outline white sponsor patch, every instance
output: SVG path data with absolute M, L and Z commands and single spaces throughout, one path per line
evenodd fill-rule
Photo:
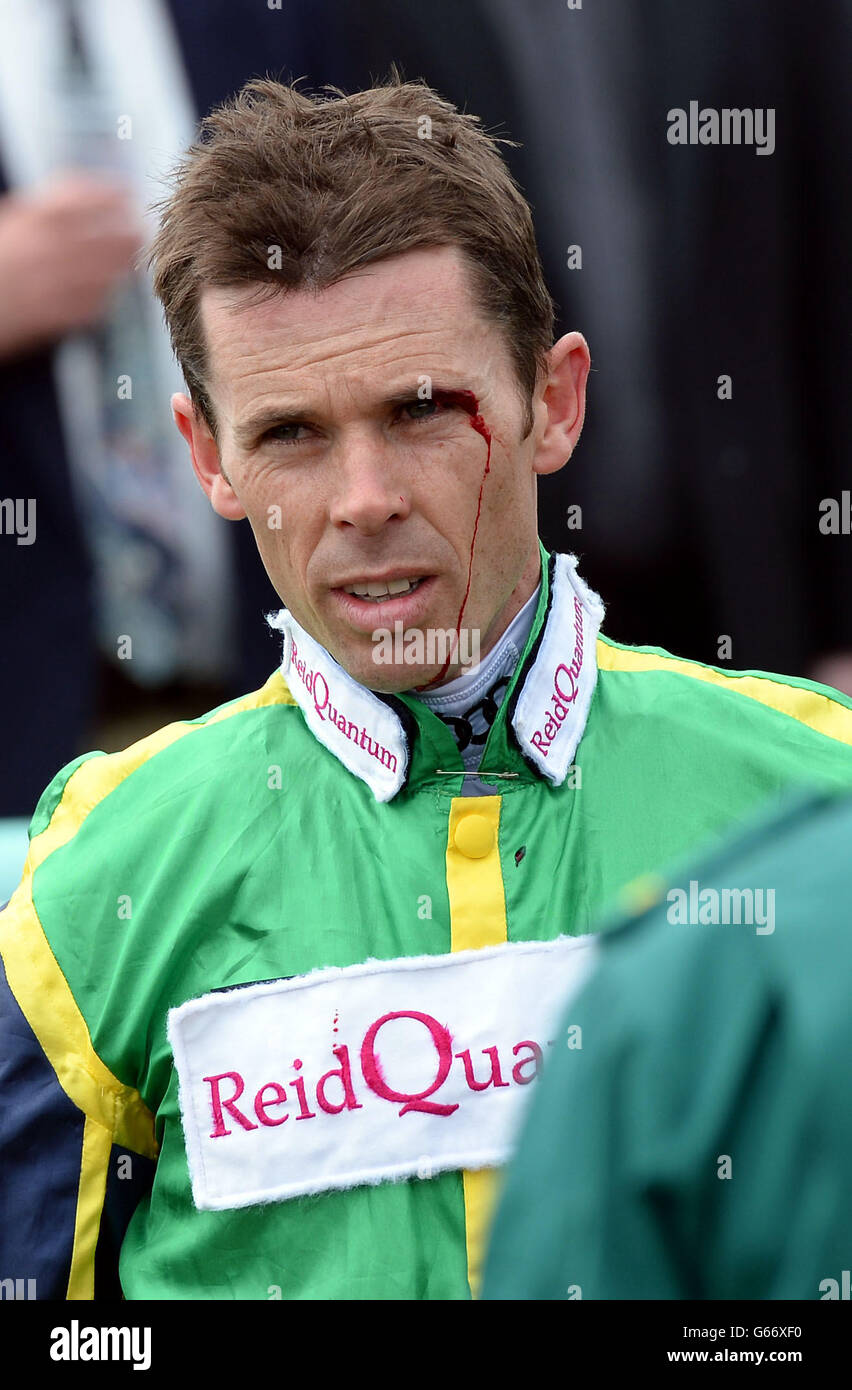
M 425 1178 L 444 1170 L 497 1166 L 505 1162 L 530 1089 L 554 1044 L 565 1006 L 585 979 L 595 955 L 595 936 L 507 944 L 491 948 L 321 970 L 300 977 L 210 994 L 169 1011 L 168 1034 L 178 1070 L 181 1110 L 195 1205 L 201 1209 L 228 1209 L 323 1191 L 415 1176 Z

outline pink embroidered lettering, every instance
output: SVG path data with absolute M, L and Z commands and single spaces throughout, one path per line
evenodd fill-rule
M 500 1066 L 497 1046 L 493 1046 L 483 1050 L 483 1056 L 491 1056 L 491 1073 L 487 1080 L 480 1082 L 476 1080 L 474 1076 L 470 1049 L 454 1055 L 463 1062 L 466 1081 L 469 1088 L 474 1091 L 482 1091 L 493 1085 L 495 1088 L 509 1086 L 508 1082 L 503 1081 Z
M 202 1078 L 211 1086 L 211 1104 L 213 1113 L 214 1125 L 210 1138 L 226 1136 L 232 1132 L 225 1126 L 222 1112 L 224 1108 L 246 1131 L 258 1128 L 239 1111 L 235 1103 L 243 1093 L 245 1084 L 242 1076 L 236 1072 L 226 1072 L 218 1075 Z M 233 1094 L 229 1099 L 223 1099 L 220 1094 L 220 1083 L 227 1079 L 237 1084 Z
M 400 1107 L 399 1116 L 412 1112 L 448 1117 L 459 1109 L 459 1103 L 444 1103 L 430 1098 L 446 1084 L 454 1060 L 461 1063 L 467 1089 L 474 1093 L 510 1087 L 510 1080 L 504 1080 L 498 1044 L 480 1050 L 490 1064 L 489 1074 L 482 1079 L 477 1078 L 470 1048 L 453 1054 L 451 1031 L 430 1014 L 407 1009 L 383 1014 L 368 1027 L 360 1047 L 360 1063 L 364 1082 L 377 1097 Z M 436 1069 L 432 1082 L 421 1091 L 401 1091 L 394 1088 L 385 1075 L 376 1044 L 380 1033 L 386 1026 L 399 1019 L 411 1019 L 425 1028 L 424 1044 L 433 1054 Z M 331 1116 L 364 1108 L 356 1093 L 348 1044 L 334 1044 L 330 1050 L 337 1063 L 309 1085 L 320 1111 Z M 234 1131 L 226 1125 L 225 1113 L 247 1132 L 259 1129 L 236 1104 L 245 1091 L 245 1080 L 239 1071 L 233 1070 L 202 1078 L 209 1086 L 214 1125 L 210 1138 L 230 1136 Z M 278 1112 L 288 1103 L 286 1087 L 276 1080 L 263 1082 L 254 1095 L 253 1108 L 259 1124 L 265 1128 L 280 1128 L 291 1114 Z M 511 1068 L 511 1083 L 528 1086 L 541 1070 L 543 1047 L 528 1038 L 512 1047 L 512 1056 L 518 1059 Z M 295 1075 L 287 1083 L 297 1098 L 299 1109 L 295 1121 L 318 1118 L 312 1109 L 302 1061 L 297 1057 L 292 1064 Z M 222 1095 L 222 1082 L 231 1082 L 231 1095 Z M 392 1051 L 393 1039 L 385 1047 Z
M 530 738 L 531 743 L 547 758 L 549 750 L 578 694 L 579 687 L 578 682 L 582 670 L 584 646 L 583 627 L 583 610 L 580 601 L 574 597 L 574 608 L 575 647 L 571 662 L 567 665 L 563 662 L 559 663 L 554 672 L 552 693 L 549 700 L 553 706 L 544 712 L 544 727 L 535 731 Z
M 290 668 L 295 670 L 302 684 L 311 696 L 315 712 L 321 723 L 330 723 L 345 737 L 372 756 L 391 772 L 396 772 L 398 764 L 397 756 L 369 737 L 367 730 L 346 717 L 342 710 L 332 702 L 332 693 L 328 682 L 322 672 L 307 670 L 304 660 L 299 657 L 297 644 L 293 641 Z
M 276 1119 L 268 1116 L 266 1111 L 275 1106 L 279 1106 L 286 1103 L 286 1093 L 285 1088 L 275 1081 L 264 1084 L 258 1091 L 254 1103 L 254 1110 L 261 1124 L 271 1127 L 280 1126 L 290 1117 L 285 1114 Z M 273 1094 L 270 1099 L 264 1101 L 264 1094 L 270 1090 Z
M 300 1113 L 296 1118 L 297 1122 L 308 1119 L 317 1118 L 315 1112 L 312 1112 L 306 1098 L 304 1079 L 298 1075 L 291 1083 L 296 1091 L 299 1100 L 300 1108 Z M 296 1058 L 293 1063 L 294 1070 L 300 1071 L 302 1067 L 302 1061 Z
M 512 1072 L 512 1078 L 518 1085 L 525 1085 L 531 1083 L 537 1076 L 541 1067 L 543 1055 L 541 1048 L 533 1041 L 525 1040 L 518 1043 L 513 1049 L 513 1055 L 517 1056 L 521 1048 L 529 1049 L 531 1055 L 523 1058 L 514 1065 Z M 531 1062 L 534 1068 L 531 1075 L 523 1075 L 524 1070 Z
M 396 1103 L 404 1101 L 399 1117 L 411 1111 L 447 1116 L 459 1108 L 457 1104 L 448 1105 L 430 1101 L 426 1098 L 435 1093 L 446 1081 L 452 1062 L 451 1039 L 447 1030 L 429 1015 L 413 1011 L 404 1011 L 385 1014 L 371 1025 L 364 1039 L 361 1050 L 361 1065 L 366 1083 L 376 1095 Z M 439 1064 L 434 1082 L 421 1093 L 402 1093 L 393 1090 L 385 1080 L 375 1050 L 375 1042 L 380 1029 L 390 1022 L 402 1018 L 410 1018 L 422 1023 L 429 1031 L 438 1056 Z
M 340 1061 L 340 1067 L 332 1068 L 321 1077 L 316 1088 L 317 1103 L 324 1112 L 330 1114 L 339 1114 L 345 1109 L 353 1110 L 363 1108 L 356 1098 L 353 1087 L 348 1046 L 332 1046 L 332 1052 Z M 329 1100 L 326 1094 L 326 1084 L 332 1080 L 340 1081 L 343 1097 L 339 1104 Z

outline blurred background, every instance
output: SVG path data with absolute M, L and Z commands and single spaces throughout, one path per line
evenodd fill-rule
M 145 272 L 132 269 L 155 224 L 149 206 L 163 194 L 162 178 L 191 139 L 198 118 L 256 74 L 356 90 L 386 76 L 391 61 L 519 145 L 503 153 L 533 208 L 545 272 L 558 309 L 557 335 L 578 328 L 589 340 L 593 367 L 584 437 L 569 467 L 540 485 L 541 535 L 547 547 L 580 554 L 582 574 L 607 602 L 606 635 L 714 664 L 824 679 L 852 694 L 852 480 L 844 429 L 851 372 L 847 255 L 851 192 L 848 84 L 852 11 L 846 0 L 522 0 L 121 0 L 0 0 L 0 577 L 3 673 L 0 814 L 25 824 L 41 792 L 61 765 L 93 747 L 113 751 L 176 718 L 192 717 L 262 684 L 278 663 L 278 646 L 262 615 L 281 604 L 266 580 L 247 522 L 224 523 L 210 511 L 169 412 L 169 393 L 183 388 Z M 668 111 L 700 107 L 775 110 L 775 151 L 761 155 L 754 146 L 670 145 Z

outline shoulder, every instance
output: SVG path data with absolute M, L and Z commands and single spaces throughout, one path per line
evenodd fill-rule
M 631 708 L 655 708 L 662 716 L 682 723 L 699 722 L 705 733 L 710 733 L 716 720 L 735 721 L 741 728 L 752 727 L 813 742 L 826 739 L 852 747 L 852 700 L 838 690 L 801 678 L 754 670 L 732 670 L 678 657 L 654 646 L 628 646 L 600 636 L 597 649 L 598 667 L 606 693 L 622 700 Z
M 228 702 L 192 720 L 175 721 L 122 750 L 111 754 L 96 751 L 83 755 L 60 769 L 40 798 L 29 826 L 30 854 L 33 867 L 77 835 L 89 821 L 118 830 L 131 804 L 137 810 L 157 797 L 170 801 L 172 796 L 232 780 L 240 766 L 251 767 L 250 750 L 255 745 L 267 755 L 270 719 L 280 723 L 280 715 L 296 705 L 280 672 L 276 671 L 260 689 Z

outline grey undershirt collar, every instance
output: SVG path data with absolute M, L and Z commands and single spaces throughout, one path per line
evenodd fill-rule
M 497 708 L 502 702 L 511 676 L 515 670 L 528 640 L 537 608 L 541 587 L 540 583 L 533 594 L 509 625 L 495 646 L 482 662 L 430 693 L 411 690 L 405 693 L 416 697 L 438 716 L 469 717 L 469 724 L 476 735 L 486 734 L 490 726 L 480 706 L 484 696 L 493 689 L 493 701 Z M 460 752 L 466 772 L 475 772 L 480 763 L 485 742 L 470 742 Z M 494 795 L 501 789 L 473 777 L 465 777 L 464 795 Z

